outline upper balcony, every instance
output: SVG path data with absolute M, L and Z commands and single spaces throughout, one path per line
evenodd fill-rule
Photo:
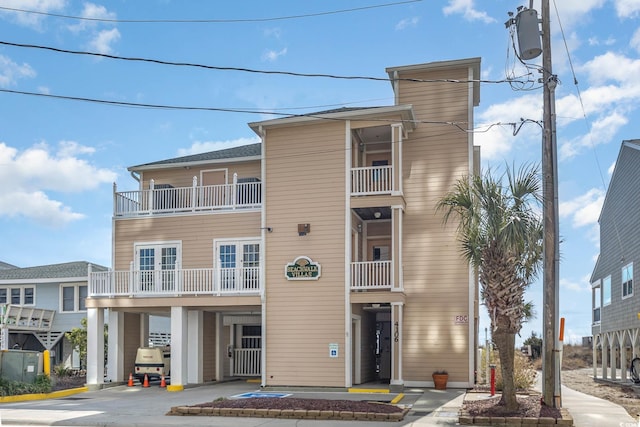
M 257 208 L 261 208 L 261 182 L 253 180 L 246 182 L 234 176 L 234 182 L 230 184 L 212 185 L 198 185 L 196 176 L 193 180 L 192 187 L 174 187 L 168 184 L 156 185 L 152 179 L 147 190 L 117 192 L 114 184 L 114 216 L 119 218 L 186 213 L 209 211 Z
M 393 166 L 387 165 L 381 166 L 359 167 L 351 168 L 351 195 L 354 196 L 391 194 L 394 188 L 393 183 Z

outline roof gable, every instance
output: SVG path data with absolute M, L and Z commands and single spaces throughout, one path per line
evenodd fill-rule
M 13 268 L 0 270 L 0 280 L 4 281 L 17 280 L 31 280 L 54 279 L 84 277 L 88 277 L 88 267 L 90 263 L 85 261 L 72 262 L 22 268 Z M 92 264 L 92 271 L 105 271 L 109 268 L 96 264 Z
M 211 161 L 236 159 L 240 160 L 257 157 L 261 155 L 261 142 L 252 144 L 214 151 L 167 159 L 158 161 L 129 167 L 128 170 L 132 171 L 162 167 L 168 167 L 176 165 L 183 166 L 187 164 L 206 163 Z

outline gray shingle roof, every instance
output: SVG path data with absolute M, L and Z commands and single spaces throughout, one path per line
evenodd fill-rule
M 72 262 L 22 268 L 12 268 L 0 270 L 0 280 L 24 280 L 69 278 L 78 277 L 86 277 L 88 274 L 88 266 L 89 262 L 83 261 Z M 105 271 L 109 268 L 92 263 L 92 271 Z
M 0 262 L 0 270 L 1 270 L 9 269 L 18 268 L 17 266 L 1 261 Z
M 261 143 L 256 143 L 254 144 L 246 145 L 232 148 L 185 156 L 132 166 L 127 169 L 131 170 L 135 170 L 143 167 L 170 164 L 200 162 L 204 162 L 214 160 L 261 156 Z

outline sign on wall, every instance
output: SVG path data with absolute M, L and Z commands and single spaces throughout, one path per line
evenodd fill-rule
M 312 261 L 309 257 L 303 256 L 298 256 L 293 262 L 286 265 L 285 268 L 285 277 L 289 280 L 318 280 L 321 274 L 321 265 Z

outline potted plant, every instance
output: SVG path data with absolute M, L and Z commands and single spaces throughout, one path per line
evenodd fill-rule
M 435 389 L 438 390 L 446 390 L 447 383 L 448 379 L 448 372 L 445 370 L 438 370 L 433 372 L 432 376 L 434 383 Z

